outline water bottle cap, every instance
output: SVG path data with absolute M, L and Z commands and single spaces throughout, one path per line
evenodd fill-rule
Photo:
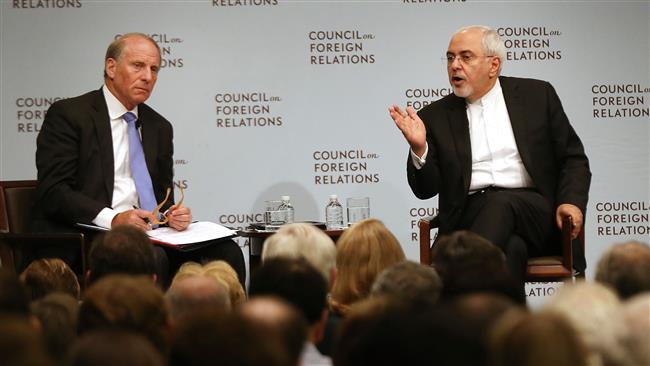
M 281 195 L 281 200 L 285 201 L 289 201 L 290 200 L 290 196 L 286 195 L 282 196 Z
M 339 197 L 335 194 L 332 194 L 328 197 L 331 199 L 336 199 Z

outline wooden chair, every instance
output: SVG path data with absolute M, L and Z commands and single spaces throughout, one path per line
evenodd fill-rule
M 21 272 L 28 264 L 29 253 L 32 249 L 45 244 L 50 245 L 71 246 L 80 250 L 81 260 L 81 275 L 86 269 L 86 248 L 83 234 L 79 233 L 29 233 L 30 215 L 36 189 L 36 180 L 21 180 L 19 181 L 0 181 L 0 262 L 2 267 L 9 268 L 15 272 Z
M 561 244 L 562 250 L 561 255 L 536 257 L 529 258 L 527 267 L 526 282 L 542 282 L 559 281 L 569 279 L 573 279 L 575 277 L 584 278 L 584 273 L 577 273 L 573 268 L 573 249 L 572 245 L 580 245 L 584 254 L 584 224 L 578 236 L 575 240 L 571 240 L 571 222 L 570 218 L 565 218 L 563 224 L 563 229 L 561 235 Z M 438 227 L 438 216 L 421 218 L 419 222 L 420 263 L 428 265 L 431 264 L 431 230 Z

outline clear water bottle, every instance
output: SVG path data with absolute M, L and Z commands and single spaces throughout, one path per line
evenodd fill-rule
M 341 204 L 339 203 L 337 195 L 329 195 L 329 202 L 326 207 L 326 226 L 328 230 L 339 229 L 344 228 L 343 209 Z
M 290 196 L 282 196 L 281 198 L 282 202 L 281 206 L 278 209 L 284 212 L 285 219 L 285 223 L 293 223 L 294 221 L 294 208 L 291 203 L 290 200 Z

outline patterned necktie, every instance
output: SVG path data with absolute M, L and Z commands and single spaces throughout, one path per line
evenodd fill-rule
M 157 205 L 152 183 L 150 175 L 147 168 L 143 150 L 139 134 L 136 125 L 136 117 L 132 112 L 128 112 L 123 115 L 123 119 L 127 122 L 128 130 L 129 157 L 132 176 L 134 180 L 140 203 L 140 208 L 149 211 L 153 211 Z

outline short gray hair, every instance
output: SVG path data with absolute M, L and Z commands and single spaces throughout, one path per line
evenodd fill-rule
M 483 33 L 482 44 L 483 50 L 486 56 L 495 56 L 499 58 L 500 62 L 498 73 L 500 74 L 506 58 L 506 48 L 503 41 L 495 29 L 488 26 L 480 25 L 472 25 L 461 28 L 454 33 L 454 35 L 469 30 L 479 30 Z
M 601 257 L 597 265 L 595 280 L 602 283 L 610 286 L 617 291 L 620 297 L 624 299 L 631 297 L 636 294 L 646 291 L 650 291 L 650 247 L 648 244 L 636 241 L 628 241 L 630 242 L 616 244 L 610 247 Z

